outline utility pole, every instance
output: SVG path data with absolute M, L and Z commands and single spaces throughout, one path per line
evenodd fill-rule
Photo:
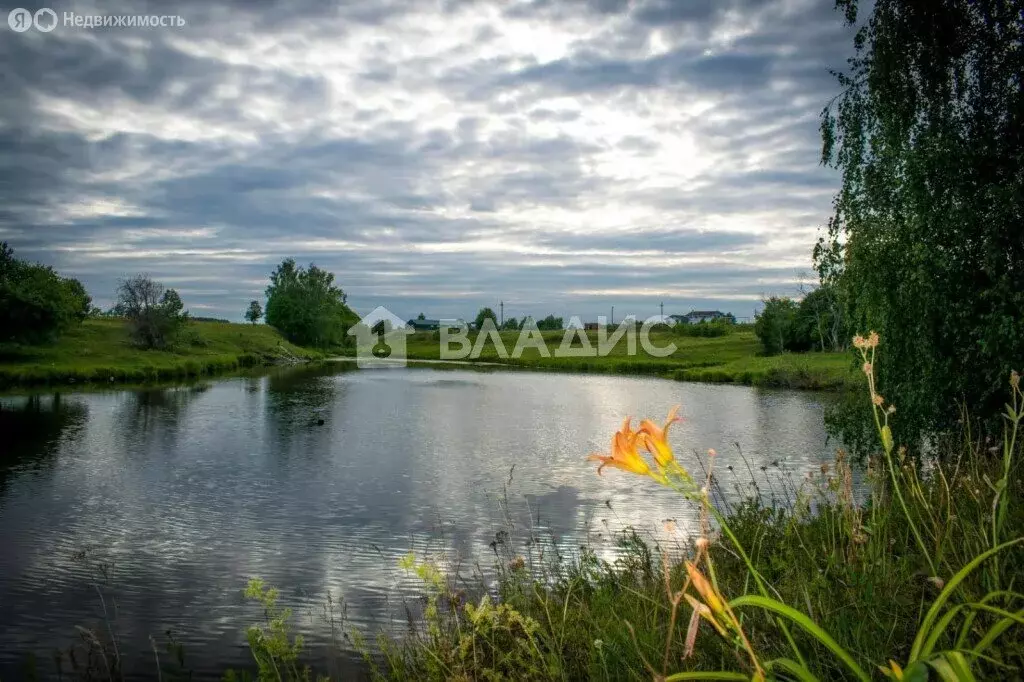
M 660 320 L 658 321 L 664 321 L 664 304 L 662 301 L 660 304 Z
M 612 305 L 611 308 L 611 317 L 610 324 L 613 325 L 614 325 L 614 305 Z
M 500 327 L 504 327 L 503 310 L 503 301 L 501 301 L 500 304 Z

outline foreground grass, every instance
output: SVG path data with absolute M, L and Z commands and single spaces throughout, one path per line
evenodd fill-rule
M 494 344 L 487 340 L 477 361 L 541 370 L 646 375 L 689 381 L 717 382 L 776 387 L 823 389 L 839 388 L 857 379 L 848 353 L 809 353 L 762 356 L 760 343 L 750 328 L 741 326 L 728 335 L 706 338 L 655 331 L 651 333 L 652 344 L 658 348 L 676 344 L 676 351 L 667 357 L 654 357 L 637 342 L 635 354 L 629 354 L 627 339 L 620 339 L 606 356 L 598 357 L 553 357 L 563 338 L 563 331 L 543 332 L 544 341 L 552 357 L 544 357 L 537 348 L 524 348 L 519 358 L 512 357 L 519 332 L 501 332 L 501 338 L 508 357 L 501 357 Z M 436 360 L 440 358 L 440 337 L 434 333 L 419 333 L 408 336 L 406 343 L 408 358 L 421 360 Z M 598 348 L 597 332 L 586 332 L 591 347 Z M 578 341 L 571 347 L 577 350 L 583 347 Z
M 687 679 L 759 679 L 735 630 L 720 636 L 707 618 L 689 626 L 695 606 L 680 597 L 690 583 L 684 559 L 700 554 L 697 549 L 682 553 L 658 550 L 634 535 L 621 538 L 622 557 L 610 565 L 585 549 L 561 562 L 549 564 L 540 580 L 521 567 L 531 560 L 508 559 L 498 585 L 498 602 L 488 598 L 461 606 L 460 592 L 451 582 L 429 590 L 440 607 L 410 641 L 387 643 L 388 663 L 375 668 L 376 679 L 514 679 L 595 680 Z M 910 660 L 920 624 L 946 582 L 988 544 L 983 530 L 989 500 L 967 489 L 982 483 L 980 469 L 955 477 L 956 498 L 944 501 L 940 486 L 929 486 L 922 501 L 944 515 L 954 506 L 960 513 L 948 527 L 929 529 L 943 536 L 936 546 L 942 577 L 932 581 L 923 555 L 916 550 L 902 514 L 882 499 L 855 513 L 825 474 L 808 500 L 819 504 L 815 516 L 801 506 L 778 511 L 752 501 L 730 511 L 726 520 L 775 600 L 807 616 L 812 625 L 832 637 L 872 679 L 883 679 L 879 666 Z M 984 602 L 1019 619 L 1020 600 L 999 592 L 999 586 L 1016 586 L 1024 579 L 1023 552 L 1015 548 L 972 573 L 956 590 L 954 602 L 940 612 L 943 618 L 953 610 L 950 626 L 939 634 L 934 651 L 964 650 L 978 679 L 1019 679 L 1024 661 L 1024 643 L 998 612 L 973 615 L 961 605 Z M 757 608 L 737 606 L 736 598 L 758 595 L 750 570 L 728 541 L 718 539 L 709 546 L 718 593 L 732 601 L 745 635 L 761 661 L 797 660 L 783 621 L 810 673 L 819 680 L 859 679 L 857 675 L 809 631 Z M 1021 529 L 1020 490 L 1015 490 L 1009 524 Z M 866 520 L 864 537 L 849 532 L 852 517 Z M 979 652 L 970 653 L 980 640 L 995 632 L 1001 634 Z M 777 669 L 770 679 L 801 679 Z M 719 671 L 733 673 L 735 677 L 713 677 Z
M 321 357 L 319 353 L 290 344 L 269 326 L 210 322 L 189 322 L 173 350 L 143 350 L 131 344 L 123 320 L 91 319 L 69 330 L 54 344 L 42 346 L 0 345 L 0 386 L 92 382 L 136 382 L 182 378 L 232 370 L 237 368 Z

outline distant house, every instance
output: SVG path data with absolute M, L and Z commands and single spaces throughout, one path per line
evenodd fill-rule
M 407 328 L 413 331 L 434 331 L 438 330 L 442 327 L 456 329 L 465 327 L 472 330 L 475 326 L 471 323 L 467 324 L 462 318 L 456 318 L 454 319 L 446 318 L 441 320 L 433 319 L 409 319 L 406 324 Z
M 718 310 L 710 311 L 699 311 L 695 310 L 685 315 L 670 315 L 669 318 L 673 320 L 675 324 L 695 324 L 703 322 L 707 322 L 722 321 L 732 323 L 736 322 L 735 317 L 730 313 L 724 313 Z
M 595 322 L 588 322 L 584 324 L 584 331 L 597 331 L 600 327 L 599 323 Z
M 440 320 L 433 319 L 410 319 L 407 323 L 408 327 L 416 331 L 427 331 L 438 330 L 440 327 Z

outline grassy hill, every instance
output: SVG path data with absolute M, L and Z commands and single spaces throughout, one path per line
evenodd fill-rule
M 141 350 L 130 343 L 124 321 L 113 319 L 91 319 L 69 330 L 54 344 L 42 346 L 20 346 L 0 343 L 0 385 L 55 383 L 141 381 L 178 378 L 231 370 L 242 367 L 319 358 L 322 354 L 290 344 L 270 326 L 214 322 L 189 322 L 173 350 Z
M 679 380 L 741 383 L 751 385 L 824 389 L 838 387 L 855 377 L 850 356 L 846 353 L 790 353 L 774 356 L 760 356 L 761 345 L 750 328 L 739 327 L 727 335 L 710 338 L 678 335 L 669 331 L 651 333 L 652 345 L 663 348 L 673 342 L 678 347 L 673 354 L 663 358 L 649 355 L 638 342 L 635 355 L 629 355 L 626 339 L 622 339 L 604 357 L 543 357 L 536 348 L 525 348 L 519 358 L 511 357 L 519 333 L 514 331 L 500 333 L 509 358 L 500 358 L 493 344 L 487 342 L 478 360 L 536 369 L 560 371 L 655 375 Z M 412 359 L 431 360 L 440 358 L 440 342 L 436 332 L 421 332 L 407 337 L 407 356 Z M 542 332 L 546 344 L 552 356 L 563 338 L 563 331 Z M 595 350 L 598 346 L 597 331 L 586 332 L 591 345 Z M 582 348 L 578 342 L 573 348 Z

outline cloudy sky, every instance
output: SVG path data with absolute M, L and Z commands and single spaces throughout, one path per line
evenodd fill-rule
M 193 313 L 240 319 L 248 300 L 262 296 L 268 274 L 285 256 L 333 270 L 358 313 L 385 304 L 400 316 L 471 317 L 479 307 L 505 300 L 505 315 L 547 315 L 650 314 L 714 307 L 748 317 L 765 294 L 795 294 L 801 277 L 810 271 L 810 249 L 827 217 L 839 177 L 819 164 L 818 113 L 839 88 L 827 70 L 842 67 L 852 50 L 852 36 L 828 0 L 378 0 L 331 4 L 310 0 L 109 4 L 86 1 L 48 3 L 62 18 L 55 31 L 15 33 L 0 23 L 0 234 L 21 256 L 49 264 L 82 280 L 100 305 L 110 306 L 118 277 L 143 271 L 178 290 Z M 163 28 L 88 28 L 62 24 L 64 14 L 178 14 L 186 26 Z

